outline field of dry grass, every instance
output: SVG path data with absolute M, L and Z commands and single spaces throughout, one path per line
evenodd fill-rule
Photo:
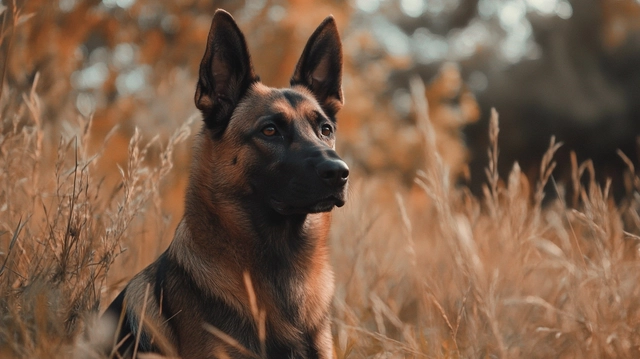
M 494 111 L 489 130 L 492 144 L 489 153 L 491 159 L 483 199 L 474 198 L 465 188 L 449 186 L 447 171 L 434 145 L 426 116 L 422 116 L 428 163 L 427 169 L 417 177 L 415 189 L 405 191 L 374 181 L 363 179 L 334 228 L 333 249 L 338 281 L 335 309 L 336 346 L 340 357 L 589 358 L 634 358 L 640 354 L 640 316 L 638 280 L 639 178 L 627 172 L 627 181 L 633 190 L 619 206 L 609 196 L 609 189 L 594 184 L 590 162 L 573 165 L 575 191 L 567 196 L 562 184 L 553 183 L 559 195 L 545 199 L 544 188 L 555 165 L 553 155 L 558 146 L 552 141 L 542 162 L 541 179 L 530 185 L 516 163 L 508 178 L 500 179 L 495 171 L 498 159 L 498 115 Z M 419 108 L 426 105 L 413 91 Z M 563 198 L 571 198 L 575 205 L 568 206 Z
M 421 161 L 413 186 L 393 176 L 367 173 L 355 164 L 347 206 L 335 210 L 330 244 L 336 280 L 333 327 L 336 357 L 346 358 L 640 358 L 640 178 L 629 160 L 625 180 L 627 196 L 617 203 L 610 197 L 611 187 L 595 183 L 592 163 L 572 161 L 572 183 L 556 183 L 551 174 L 555 167 L 554 154 L 559 145 L 552 139 L 542 162 L 539 179 L 531 183 L 516 164 L 506 178 L 499 177 L 498 113 L 493 112 L 489 133 L 491 142 L 484 195 L 480 199 L 452 180 L 460 171 L 460 164 L 446 159 L 454 156 L 459 162 L 465 158 L 462 144 L 455 134 L 443 145 L 442 132 L 427 103 L 422 81 L 414 80 L 410 89 L 417 123 L 411 134 L 421 152 L 413 155 Z M 0 351 L 0 358 L 101 358 L 92 345 L 91 327 L 97 315 L 135 273 L 156 258 L 167 246 L 180 211 L 192 134 L 200 125 L 199 117 L 177 119 L 170 134 L 156 134 L 155 121 L 144 130 L 133 129 L 123 141 L 122 132 L 104 130 L 105 114 L 100 123 L 82 115 L 70 116 L 62 110 L 57 118 L 48 118 L 60 97 L 55 93 L 41 97 L 37 90 L 41 75 L 34 75 L 26 91 L 0 82 Z M 352 102 L 352 112 L 379 111 L 362 96 Z M 386 144 L 391 150 L 403 136 L 394 133 Z M 166 92 L 189 81 L 160 85 Z M 356 77 L 344 86 L 367 86 Z M 388 123 L 379 126 L 383 134 L 393 130 Z M 115 105 L 129 109 L 126 99 Z M 349 138 L 340 146 L 354 147 Z M 113 160 L 122 153 L 123 161 Z
M 354 176 L 348 206 L 336 210 L 331 242 L 337 289 L 334 305 L 335 350 L 338 358 L 444 358 L 457 357 L 540 358 L 637 357 L 640 353 L 640 277 L 638 247 L 640 228 L 640 178 L 628 173 L 629 196 L 617 206 L 609 196 L 609 189 L 594 184 L 589 162 L 573 165 L 575 193 L 566 194 L 561 183 L 553 183 L 559 195 L 546 200 L 543 190 L 555 165 L 552 157 L 558 146 L 552 141 L 542 164 L 540 181 L 529 184 L 516 164 L 508 178 L 500 179 L 495 169 L 498 159 L 498 115 L 494 112 L 489 131 L 492 142 L 484 199 L 473 197 L 465 187 L 452 186 L 448 170 L 437 149 L 421 81 L 412 82 L 412 93 L 422 132 L 426 163 L 412 189 L 388 179 Z M 161 180 L 171 172 L 174 148 L 188 146 L 191 121 L 187 121 L 165 142 L 135 132 L 128 146 L 128 163 L 112 186 L 93 172 L 104 152 L 88 148 L 91 121 L 80 118 L 66 123 L 55 136 L 39 115 L 40 100 L 33 90 L 3 114 L 4 131 L 0 139 L 0 321 L 0 356 L 29 358 L 60 357 L 95 357 L 87 330 L 99 310 L 115 295 L 125 281 L 164 248 L 170 221 L 161 214 Z

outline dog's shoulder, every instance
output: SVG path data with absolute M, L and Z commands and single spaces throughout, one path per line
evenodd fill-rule
M 113 339 L 118 352 L 125 357 L 132 354 L 132 349 L 136 343 L 140 352 L 154 352 L 171 353 L 175 344 L 175 337 L 172 329 L 168 324 L 162 309 L 163 293 L 157 282 L 156 277 L 161 264 L 161 260 L 164 255 L 135 276 L 111 303 L 102 316 L 102 324 L 112 328 L 111 332 L 116 333 Z

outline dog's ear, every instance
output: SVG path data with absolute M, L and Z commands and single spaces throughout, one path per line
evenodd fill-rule
M 333 118 L 343 105 L 343 99 L 341 79 L 342 75 L 342 47 L 336 23 L 333 16 L 329 16 L 321 23 L 309 39 L 297 64 L 293 75 L 290 81 L 291 86 L 298 85 L 303 85 L 311 90 L 327 115 Z
M 254 72 L 244 36 L 230 14 L 223 10 L 217 10 L 214 15 L 208 36 L 206 49 L 200 65 L 198 82 L 195 94 L 195 105 L 202 113 L 206 126 L 216 132 L 222 132 L 227 124 L 235 107 L 251 84 L 259 80 Z

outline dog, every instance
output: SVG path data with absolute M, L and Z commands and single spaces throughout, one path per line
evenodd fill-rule
M 185 196 L 185 211 L 169 247 L 157 260 L 135 276 L 107 309 L 102 318 L 113 324 L 111 355 L 130 356 L 144 351 L 191 358 L 332 358 L 333 348 L 329 312 L 334 290 L 333 275 L 328 258 L 327 240 L 333 208 L 344 206 L 350 169 L 335 151 L 336 115 L 343 105 L 341 40 L 333 17 L 327 17 L 310 37 L 296 66 L 288 88 L 273 88 L 262 84 L 254 71 L 244 36 L 231 15 L 223 10 L 217 10 L 214 15 L 200 67 L 194 105 L 202 112 L 204 125 L 196 137 L 188 187 Z

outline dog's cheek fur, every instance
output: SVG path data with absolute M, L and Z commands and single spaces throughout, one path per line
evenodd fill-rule
M 229 196 L 235 196 L 239 193 L 245 193 L 250 191 L 247 179 L 247 169 L 251 158 L 248 147 L 239 142 L 236 138 L 228 136 L 220 139 L 213 139 L 209 130 L 205 128 L 199 135 L 194 146 L 194 162 L 192 166 L 192 179 L 198 183 L 192 187 L 207 193 L 200 193 L 201 198 L 213 199 L 212 194 L 219 196 L 225 194 Z

